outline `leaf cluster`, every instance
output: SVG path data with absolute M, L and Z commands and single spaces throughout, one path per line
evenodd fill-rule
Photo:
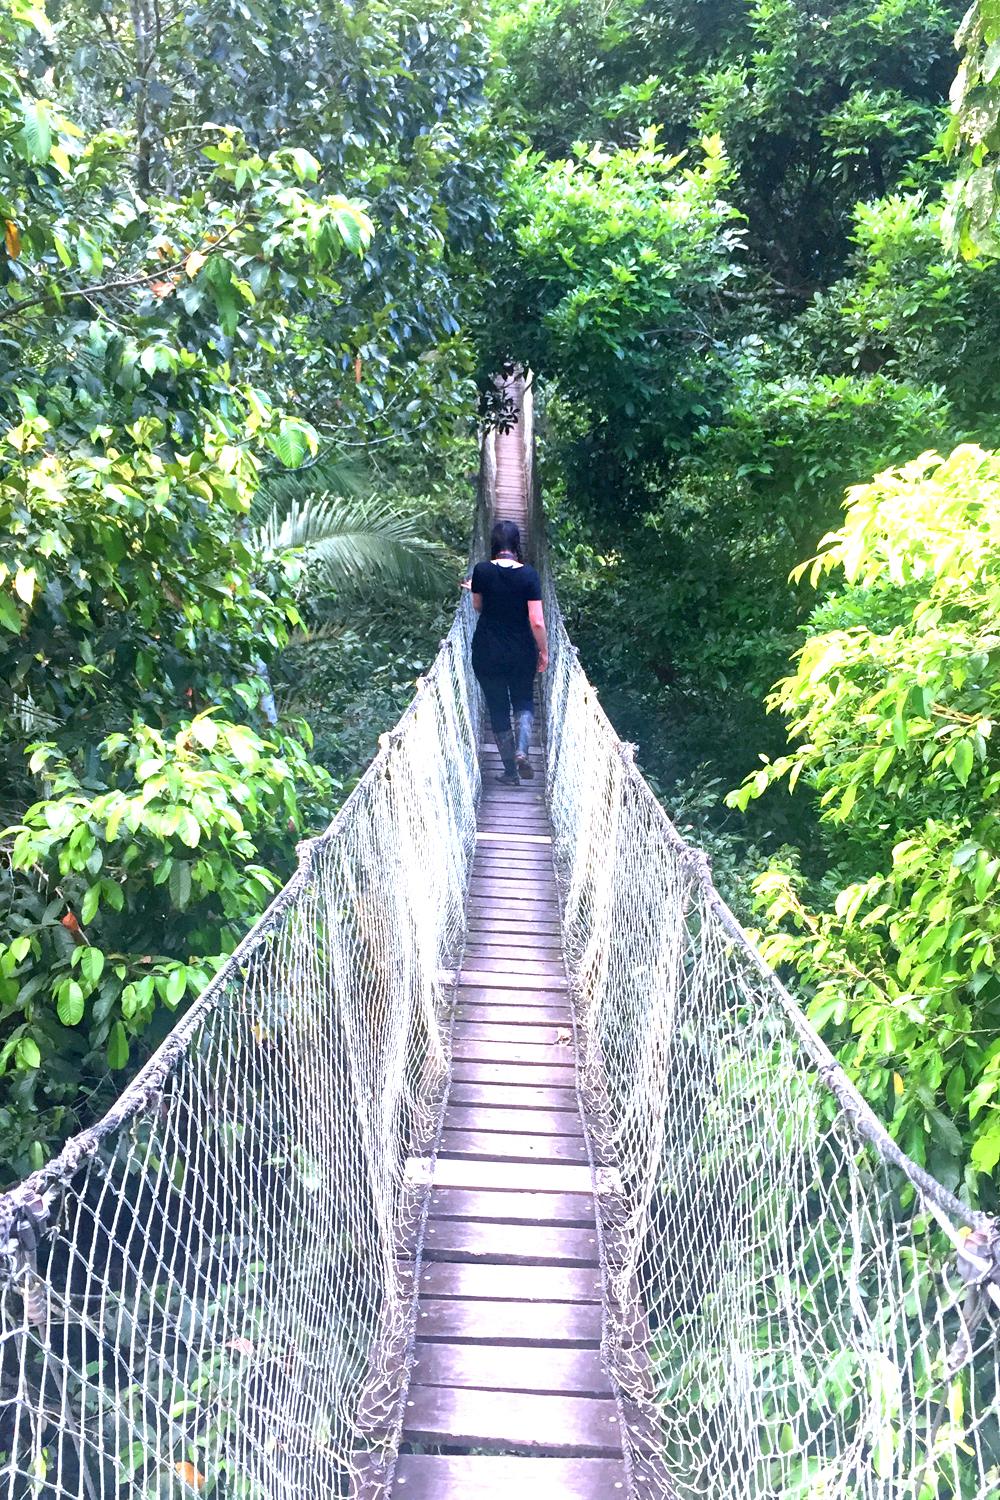
M 757 887 L 772 923 L 788 917 L 792 927 L 765 941 L 771 960 L 792 963 L 815 989 L 814 1016 L 844 1029 L 851 1042 L 847 1054 L 879 1101 L 894 1068 L 902 1081 L 892 1102 L 894 1126 L 909 1152 L 955 1184 L 967 1164 L 988 1174 L 1000 1159 L 1000 1046 L 995 1041 L 1000 993 L 995 977 L 998 930 L 995 891 L 1000 865 L 996 812 L 1000 780 L 994 732 L 1000 700 L 1000 640 L 997 636 L 1000 469 L 996 456 L 966 445 L 944 460 L 930 453 L 851 492 L 845 521 L 811 565 L 814 576 L 842 569 L 844 582 L 815 613 L 794 674 L 778 685 L 771 703 L 786 714 L 798 746 L 752 774 L 732 800 L 743 805 L 777 781 L 804 782 L 817 792 L 841 887 L 827 909 L 811 912 L 793 870 L 779 865 L 762 876 Z

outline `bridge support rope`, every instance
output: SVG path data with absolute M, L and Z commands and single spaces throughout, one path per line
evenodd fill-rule
M 467 598 L 420 691 L 329 830 L 300 849 L 300 870 L 110 1112 L 0 1201 L 0 1500 L 327 1500 L 424 1493 L 474 1495 L 493 1473 L 523 1500 L 541 1473 L 544 1494 L 667 1500 L 990 1500 L 1000 1491 L 1000 1231 L 900 1151 L 720 900 L 704 858 L 674 830 L 600 708 L 565 633 L 546 560 L 533 466 L 530 398 L 521 412 L 529 527 L 545 589 L 552 665 L 543 678 L 546 808 L 529 792 L 480 795 L 480 700 L 468 666 L 473 613 Z M 508 502 L 503 440 L 485 439 L 473 556 L 482 557 L 494 501 Z M 570 1124 L 571 1050 L 561 1032 L 574 1034 L 582 1135 Z M 532 918 L 525 931 L 509 878 L 516 862 Z

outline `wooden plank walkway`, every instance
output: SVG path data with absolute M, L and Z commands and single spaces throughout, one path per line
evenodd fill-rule
M 544 757 L 537 740 L 530 754 L 537 776 L 516 790 L 497 785 L 500 760 L 493 746 L 482 746 L 483 787 L 477 849 L 469 887 L 467 946 L 458 991 L 451 1088 L 431 1192 L 417 1307 L 415 1358 L 405 1404 L 403 1443 L 392 1493 L 396 1500 L 615 1500 L 626 1488 L 618 1409 L 600 1357 L 602 1283 L 592 1179 L 576 1096 L 572 1029 L 544 795 Z M 498 512 L 524 523 L 524 488 L 518 429 L 498 440 Z

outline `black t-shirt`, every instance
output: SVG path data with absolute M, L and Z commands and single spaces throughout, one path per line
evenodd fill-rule
M 481 674 L 516 672 L 534 672 L 537 668 L 538 653 L 528 618 L 528 603 L 542 598 L 539 576 L 531 566 L 506 566 L 492 562 L 481 562 L 474 568 L 471 581 L 472 592 L 482 596 L 483 603 L 472 645 L 473 670 Z

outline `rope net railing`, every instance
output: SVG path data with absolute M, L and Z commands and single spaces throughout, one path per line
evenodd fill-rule
M 606 718 L 565 631 L 546 559 L 537 489 L 533 484 L 537 562 L 543 575 L 551 661 L 543 680 L 548 752 L 548 797 L 563 908 L 563 937 L 577 1005 L 579 1081 L 596 1160 L 618 1170 L 620 1192 L 603 1224 L 607 1286 L 605 1356 L 619 1388 L 633 1485 L 642 1496 L 830 1500 L 985 1500 L 1000 1494 L 1000 1366 L 1000 1226 L 969 1209 L 900 1152 L 714 890 L 706 857 L 683 843 Z
M 112 1112 L 0 1202 L 0 1500 L 178 1500 L 191 1494 L 282 1500 L 380 1494 L 399 1436 L 422 1198 L 406 1159 L 430 1156 L 447 1084 L 451 979 L 464 945 L 464 900 L 475 836 L 479 702 L 468 664 L 473 614 L 466 598 L 427 680 L 329 831 L 302 847 L 299 871 Z M 705 859 L 678 837 L 601 710 L 559 618 L 534 489 L 536 558 L 544 579 L 552 664 L 542 680 L 549 756 L 548 793 L 579 1039 L 579 1080 L 595 1161 L 607 1170 L 599 1196 L 606 1285 L 605 1354 L 620 1395 L 630 1489 L 635 1500 L 786 1496 L 793 1500 L 985 1500 L 1000 1490 L 997 1333 L 1000 1234 L 901 1155 L 715 893 Z M 472 557 L 484 556 L 496 468 L 485 441 Z M 531 394 L 521 417 L 531 456 Z
M 419 1210 L 405 1178 L 406 1159 L 434 1137 L 448 1079 L 447 1036 L 453 974 L 464 944 L 466 886 L 474 846 L 478 789 L 478 693 L 468 662 L 474 615 L 467 596 L 418 695 L 325 835 L 301 846 L 299 871 L 106 1118 L 0 1201 L 0 1496 L 7 1500 L 102 1500 L 202 1495 L 307 1500 L 362 1493 L 399 1438 L 399 1394 L 412 1311 L 412 1262 L 406 1259 L 407 1215 Z M 489 515 L 492 449 L 486 445 L 473 547 L 479 556 Z

